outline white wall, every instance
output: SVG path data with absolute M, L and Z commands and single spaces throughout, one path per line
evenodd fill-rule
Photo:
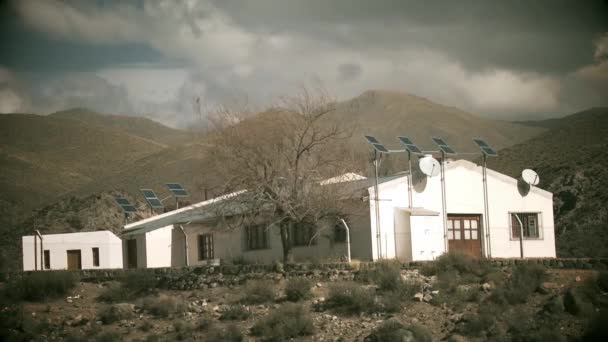
M 527 196 L 522 197 L 517 188 L 517 180 L 488 169 L 488 183 L 491 256 L 497 258 L 511 258 L 520 256 L 519 240 L 510 239 L 510 212 L 535 212 L 539 214 L 541 238 L 524 240 L 524 257 L 555 257 L 555 247 L 552 193 L 533 187 Z M 483 187 L 481 167 L 467 161 L 447 161 L 446 166 L 446 205 L 448 214 L 469 214 L 484 215 Z M 441 182 L 439 177 L 428 178 L 424 187 L 415 187 L 413 194 L 413 207 L 419 207 L 439 212 L 439 231 L 434 222 L 429 232 L 435 240 L 432 248 L 426 245 L 427 239 L 413 238 L 415 234 L 425 231 L 430 223 L 420 222 L 414 223 L 414 216 L 410 224 L 412 231 L 412 256 L 416 260 L 415 254 L 425 250 L 438 252 L 444 249 L 438 247 L 443 244 L 443 217 L 441 201 Z M 400 216 L 394 213 L 400 207 L 408 207 L 407 184 L 407 176 L 380 184 L 380 193 L 382 252 L 382 257 L 395 258 L 394 230 L 396 225 L 395 218 Z M 374 201 L 370 201 L 370 216 L 373 256 L 377 258 L 376 246 Z M 370 190 L 370 198 L 374 199 L 373 186 Z
M 170 267 L 172 266 L 172 237 L 173 225 L 169 225 L 152 231 L 145 234 L 145 244 L 146 266 L 147 268 Z M 138 246 L 138 253 L 139 251 L 139 244 Z M 138 262 L 139 260 L 139 254 L 138 256 Z
M 82 269 L 122 268 L 122 240 L 109 231 L 95 231 L 93 232 L 85 232 L 61 234 L 53 234 L 43 235 L 43 249 L 50 251 L 50 269 L 55 270 L 67 269 L 67 250 L 81 250 L 81 261 Z M 34 254 L 34 236 L 22 236 L 23 258 L 23 269 L 27 271 L 35 269 Z M 93 266 L 93 253 L 91 249 L 95 247 L 99 248 L 99 266 Z M 38 269 L 40 269 L 40 240 L 37 238 L 37 257 Z

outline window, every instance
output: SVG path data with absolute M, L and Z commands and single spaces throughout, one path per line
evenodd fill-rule
M 511 225 L 512 229 L 511 231 L 511 235 L 513 239 L 520 239 L 520 230 L 523 230 L 523 239 L 536 239 L 540 238 L 540 233 L 538 217 L 538 213 L 511 213 Z M 520 220 L 524 227 L 520 227 Z
M 342 222 L 338 222 L 334 227 L 334 242 L 339 243 L 346 243 L 347 241 L 347 231 Z
M 291 233 L 292 246 L 307 246 L 316 244 L 316 239 L 312 239 L 316 232 L 316 228 L 314 225 L 306 223 L 301 223 L 292 226 Z
M 44 257 L 43 255 L 44 261 L 44 269 L 50 269 L 50 250 L 44 250 Z
M 257 250 L 270 248 L 269 247 L 267 236 L 267 225 L 252 225 L 245 227 L 245 246 L 247 250 Z
M 94 247 L 93 249 L 92 247 L 93 261 L 93 266 L 98 267 L 100 266 L 99 259 L 99 249 L 98 247 Z
M 206 260 L 213 259 L 214 257 L 213 234 L 203 234 L 198 236 L 198 242 L 199 260 Z

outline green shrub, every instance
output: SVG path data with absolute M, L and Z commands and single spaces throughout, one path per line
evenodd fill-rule
M 16 277 L 10 280 L 6 287 L 6 294 L 10 299 L 17 300 L 22 300 L 37 301 L 49 298 L 54 298 L 66 295 L 69 291 L 75 287 L 79 280 L 78 274 L 70 271 L 38 271 L 25 273 L 20 277 Z
M 135 294 L 139 294 L 147 292 L 158 287 L 159 282 L 155 275 L 148 270 L 128 270 L 122 280 L 124 288 Z
M 239 305 L 234 305 L 228 307 L 221 312 L 220 320 L 245 320 L 249 318 L 250 316 L 250 312 L 246 307 Z
M 604 292 L 608 292 L 608 271 L 602 271 L 598 274 L 597 281 L 598 285 L 600 289 Z
M 289 303 L 276 310 L 271 312 L 265 317 L 261 319 L 252 327 L 251 331 L 254 336 L 258 336 L 265 341 L 283 341 L 300 336 L 308 336 L 314 334 L 314 327 L 311 315 L 302 305 Z
M 542 284 L 548 277 L 545 268 L 536 264 L 521 264 L 514 267 L 511 277 L 503 286 L 498 288 L 493 291 L 491 298 L 494 302 L 504 304 L 512 304 L 525 303 L 528 299 Z
M 585 341 L 608 341 L 608 310 L 601 310 L 589 323 L 585 330 L 582 340 Z
M 274 301 L 275 297 L 275 287 L 273 283 L 266 281 L 261 281 L 248 281 L 244 289 L 243 288 L 244 295 L 239 302 L 246 304 L 260 304 Z
M 362 282 L 371 283 L 378 285 L 379 289 L 385 291 L 391 291 L 397 289 L 400 285 L 401 281 L 400 266 L 399 262 L 384 260 L 376 263 L 374 268 L 360 270 L 357 275 L 357 279 Z
M 206 335 L 206 341 L 211 342 L 240 342 L 244 340 L 244 337 L 238 326 L 234 324 L 232 324 L 223 329 L 217 327 L 212 327 Z
M 382 292 L 379 298 L 378 303 L 378 310 L 380 311 L 392 313 L 399 312 L 403 309 L 403 303 L 407 301 L 411 301 L 416 293 L 420 292 L 422 287 L 421 283 L 416 281 L 400 281 L 397 288 L 391 291 L 386 291 Z
M 177 297 L 162 295 L 157 297 L 148 297 L 143 300 L 143 308 L 152 314 L 158 317 L 168 317 L 171 315 L 182 313 L 186 311 L 186 305 L 183 299 Z
M 133 310 L 129 304 L 116 304 L 112 305 L 108 305 L 101 307 L 98 311 L 98 316 L 99 320 L 106 324 L 111 324 L 118 321 L 134 317 Z
M 289 279 L 286 284 L 285 291 L 286 298 L 290 301 L 295 302 L 305 299 L 310 298 L 312 295 L 311 289 L 313 285 L 311 281 L 305 278 L 296 278 L 292 279 Z
M 375 299 L 375 293 L 371 290 L 365 288 L 355 283 L 349 282 L 332 284 L 329 288 L 329 292 L 327 302 L 328 306 L 339 312 L 347 314 L 358 314 L 362 312 L 375 312 L 379 309 Z
M 432 341 L 432 336 L 428 330 L 424 326 L 416 324 L 406 325 L 396 320 L 392 319 L 384 322 L 378 327 L 372 331 L 372 333 L 365 339 L 371 342 L 399 342 L 403 341 L 430 342 Z
M 479 307 L 477 314 L 468 313 L 456 327 L 457 332 L 465 336 L 473 336 L 477 337 L 495 334 L 497 329 L 497 321 L 501 316 L 503 312 L 501 307 L 494 305 L 486 304 Z

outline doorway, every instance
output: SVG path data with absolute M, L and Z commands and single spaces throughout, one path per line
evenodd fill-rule
M 135 239 L 128 239 L 130 240 L 126 240 L 127 246 L 127 268 L 137 268 L 137 240 Z
M 481 238 L 480 233 L 481 219 L 481 215 L 461 214 L 448 214 L 447 220 L 448 242 L 448 247 L 449 251 L 458 251 L 474 257 L 481 257 Z
M 82 269 L 81 256 L 81 250 L 67 250 L 67 269 L 70 270 L 80 270 Z

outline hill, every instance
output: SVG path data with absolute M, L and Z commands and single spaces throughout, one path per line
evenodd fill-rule
M 143 138 L 163 144 L 168 145 L 174 145 L 188 142 L 190 136 L 187 132 L 170 128 L 147 118 L 122 115 L 114 115 L 97 113 L 84 108 L 74 108 L 68 110 L 56 112 L 49 115 L 50 117 L 57 118 L 74 120 L 89 125 L 99 126 L 128 134 L 134 136 Z
M 194 202 L 219 194 L 219 186 L 228 176 L 215 167 L 209 152 L 213 147 L 209 137 L 196 140 L 184 132 L 172 129 L 142 118 L 98 114 L 84 109 L 74 109 L 45 116 L 19 114 L 0 116 L 0 164 L 4 171 L 0 178 L 0 213 L 5 214 L 0 225 L 3 231 L 11 229 L 34 209 L 58 201 L 65 201 L 72 196 L 80 198 L 120 188 L 134 196 L 140 196 L 138 189 L 151 188 L 156 190 L 161 198 L 168 194 L 163 184 L 169 182 L 180 182 L 194 195 L 187 200 Z M 334 153 L 351 153 L 353 157 L 353 172 L 370 172 L 369 154 L 371 150 L 362 137 L 363 133 L 376 135 L 391 148 L 398 148 L 397 135 L 407 134 L 423 148 L 434 148 L 429 137 L 436 135 L 444 138 L 459 151 L 477 151 L 470 141 L 472 137 L 481 136 L 497 147 L 505 147 L 520 142 L 543 132 L 545 128 L 485 119 L 452 107 L 447 107 L 410 94 L 374 90 L 366 92 L 353 99 L 336 104 L 336 111 L 326 120 L 354 128 L 352 139 L 339 146 L 332 147 Z M 403 170 L 401 155 L 388 157 L 383 164 L 383 173 Z M 49 233 L 67 230 L 66 226 L 49 224 Z M 59 206 L 67 218 L 74 208 Z M 272 115 L 260 115 L 255 120 L 272 120 Z M 245 120 L 238 125 L 248 125 L 253 121 Z
M 549 127 L 549 130 L 527 141 L 502 150 L 499 157 L 489 161 L 489 167 L 518 178 L 522 169 L 531 168 L 539 173 L 541 180 L 540 186 L 554 193 L 554 206 L 556 230 L 558 238 L 558 252 L 563 256 L 608 256 L 608 205 L 608 124 L 608 108 L 594 108 L 559 119 L 534 122 L 536 126 Z

